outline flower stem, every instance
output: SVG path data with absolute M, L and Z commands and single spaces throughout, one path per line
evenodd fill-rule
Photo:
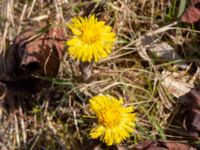
M 93 62 L 93 61 L 89 62 L 80 62 L 79 64 L 79 68 L 81 72 L 81 77 L 84 83 L 85 82 L 89 82 L 92 76 Z

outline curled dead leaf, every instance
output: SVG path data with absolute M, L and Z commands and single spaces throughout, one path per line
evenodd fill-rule
M 198 139 L 200 139 L 200 93 L 199 88 L 195 88 L 191 90 L 184 96 L 184 98 L 188 104 L 189 104 L 190 108 L 189 110 L 185 112 L 185 117 L 183 123 L 183 127 L 187 130 L 190 135 Z
M 193 108 L 195 108 L 200 109 L 200 93 L 197 89 L 193 88 L 195 89 L 190 90 L 187 94 L 183 96 L 184 98 L 186 103 L 190 103 L 188 104 Z
M 200 109 L 200 92 L 198 90 L 194 89 L 190 91 L 190 94 L 192 98 L 190 103 L 192 104 L 193 108 L 197 108 Z
M 20 75 L 21 78 L 25 78 L 29 77 L 33 73 L 37 75 L 44 76 L 48 76 L 52 77 L 57 75 L 61 58 L 62 58 L 64 51 L 64 44 L 66 40 L 64 29 L 65 28 L 61 27 L 47 25 L 44 27 L 39 31 L 35 30 L 36 29 L 31 29 L 22 33 L 16 37 L 10 50 L 9 54 L 7 58 L 7 71 L 8 75 L 13 76 L 13 75 L 18 76 Z
M 191 0 L 191 2 L 183 14 L 181 18 L 181 21 L 192 24 L 193 23 L 198 22 L 200 19 L 200 0 Z
M 160 141 L 154 142 L 149 140 L 145 140 L 147 141 L 141 142 L 137 145 L 136 145 L 135 149 L 138 150 L 196 150 L 196 149 L 186 144 L 170 141 L 166 142 Z
M 196 148 L 194 148 L 188 145 L 182 143 L 174 142 L 168 142 L 164 143 L 163 141 L 163 143 L 168 149 L 169 150 L 196 150 Z
M 183 123 L 184 128 L 193 136 L 200 140 L 200 110 L 198 109 L 191 109 L 187 114 Z
M 159 147 L 158 148 L 156 142 L 150 141 L 151 140 L 147 140 L 143 142 L 139 142 L 135 147 L 136 150 L 153 150 L 153 149 L 157 150 L 161 150 Z M 165 148 L 163 150 L 167 150 Z

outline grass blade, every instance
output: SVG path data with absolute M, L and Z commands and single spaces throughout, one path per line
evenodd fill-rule
M 181 17 L 181 16 L 185 10 L 186 6 L 187 0 L 181 0 L 179 6 L 178 17 L 177 15 L 178 18 Z

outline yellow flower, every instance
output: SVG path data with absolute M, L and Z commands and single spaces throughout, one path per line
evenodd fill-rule
M 119 100 L 111 96 L 107 95 L 100 95 L 94 97 L 89 100 L 89 104 L 91 109 L 95 113 L 98 120 L 98 125 L 91 130 L 90 133 L 91 138 L 95 139 L 98 138 L 109 146 L 111 145 L 120 143 L 127 138 L 131 136 L 129 135 L 134 132 L 135 127 L 135 123 L 137 119 L 136 115 L 133 111 L 133 107 L 132 106 L 126 107 L 123 106 L 123 100 L 121 99 Z
M 97 61 L 102 58 L 106 58 L 111 52 L 115 39 L 115 34 L 111 31 L 111 27 L 107 25 L 105 25 L 105 22 L 96 20 L 98 19 L 93 15 L 89 18 L 83 18 L 81 17 L 73 18 L 68 26 L 74 34 L 73 38 L 68 41 L 67 44 L 69 46 L 68 51 L 70 56 L 80 61 L 85 62 L 91 62 L 92 60 Z

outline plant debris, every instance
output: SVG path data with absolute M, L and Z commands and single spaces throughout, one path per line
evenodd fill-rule
M 189 132 L 189 134 L 198 139 L 200 139 L 200 133 L 199 135 L 200 131 L 200 93 L 198 89 L 193 89 L 188 93 L 187 94 L 187 99 L 190 106 L 189 110 L 185 112 L 185 118 L 183 124 L 184 128 Z
M 181 18 L 181 21 L 192 24 L 193 23 L 198 22 L 200 19 L 200 0 L 191 0 L 191 2 L 183 14 Z
M 57 75 L 59 67 L 60 61 L 61 60 L 64 53 L 64 44 L 66 40 L 66 36 L 63 27 L 49 26 L 50 25 L 46 24 L 48 25 L 39 30 L 48 30 L 45 32 L 41 32 L 41 33 L 36 30 L 31 29 L 20 34 L 16 37 L 10 50 L 10 52 L 7 58 L 7 73 L 12 76 L 14 75 L 16 76 L 25 77 L 22 75 L 29 76 L 32 74 L 43 76 L 48 76 L 52 77 Z
M 198 109 L 194 109 L 194 108 L 190 110 L 189 110 L 186 115 L 184 122 L 184 126 L 185 128 L 190 134 L 191 135 L 195 137 L 200 140 L 200 134 L 199 136 L 200 130 L 200 110 Z
M 137 145 L 135 147 L 136 150 L 196 150 L 196 149 L 186 144 L 175 142 L 171 141 L 167 142 L 163 142 L 161 141 L 155 142 L 147 140 L 148 141 L 141 142 Z
M 2 0 L 0 4 L 0 11 L 4 12 L 0 18 L 0 33 L 1 37 L 0 64 L 0 149 L 42 149 L 46 150 L 65 149 L 103 149 L 107 150 L 116 149 L 122 150 L 135 149 L 169 149 L 193 150 L 199 148 L 200 96 L 197 86 L 200 78 L 199 59 L 200 55 L 199 46 L 199 28 L 198 23 L 193 26 L 181 22 L 194 23 L 199 21 L 199 1 L 191 0 L 180 21 L 177 21 L 177 13 L 179 17 L 184 11 L 186 4 L 186 0 L 176 1 L 163 0 L 159 1 L 142 0 L 92 1 L 73 0 L 69 1 L 65 0 L 44 1 Z M 108 146 L 103 143 L 99 134 L 102 128 L 96 134 L 97 139 L 89 138 L 90 131 L 99 125 L 98 119 L 90 109 L 88 103 L 91 97 L 98 95 L 111 95 L 123 101 L 125 108 L 133 107 L 138 119 L 134 132 L 129 138 L 123 139 L 121 144 Z M 71 39 L 76 39 L 76 35 L 82 35 L 83 30 L 87 31 L 80 41 L 90 38 L 89 43 L 81 47 L 79 42 L 74 41 L 72 51 L 77 47 L 77 55 L 87 56 L 79 50 L 83 48 L 90 54 L 88 47 L 94 41 L 92 48 L 95 52 L 95 55 L 99 55 L 100 44 L 109 45 L 106 41 L 94 43 L 100 34 L 106 39 L 108 35 L 88 25 L 88 29 L 80 27 L 80 31 L 75 30 L 80 24 L 73 25 L 73 35 L 68 26 L 73 18 L 88 18 L 94 15 L 99 19 L 98 28 L 108 24 L 105 30 L 114 32 L 117 36 L 112 52 L 106 57 L 95 63 L 80 63 L 69 56 L 69 48 L 65 43 Z M 101 122 L 102 126 L 108 124 L 108 132 L 111 123 L 115 126 L 119 116 L 113 116 L 111 110 L 116 111 L 114 107 L 107 107 L 108 114 L 102 111 L 101 118 L 110 117 L 105 121 Z M 120 142 L 115 128 L 107 137 L 116 136 L 116 143 Z M 89 82 L 80 82 L 81 71 Z M 124 137 L 129 136 L 122 131 Z M 130 132 L 132 127 L 127 128 Z

